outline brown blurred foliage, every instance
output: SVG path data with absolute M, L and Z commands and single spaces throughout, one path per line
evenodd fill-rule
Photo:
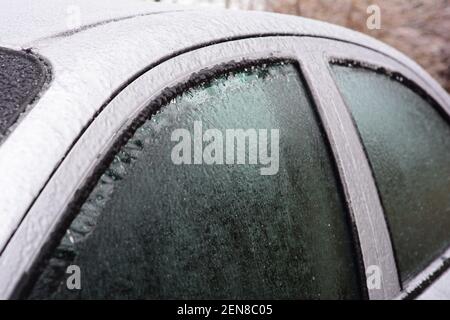
M 386 42 L 409 56 L 424 67 L 434 78 L 438 80 L 445 89 L 450 93 L 450 0 L 263 0 L 264 10 L 282 13 L 293 14 L 338 24 L 367 34 Z M 366 25 L 368 16 L 367 9 L 370 4 L 377 4 L 381 9 L 381 30 L 369 30 Z M 261 0 L 241 0 L 246 10 L 257 4 L 261 9 Z

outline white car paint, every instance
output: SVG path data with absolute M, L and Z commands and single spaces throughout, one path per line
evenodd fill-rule
M 408 58 L 394 49 L 368 36 L 329 24 L 297 17 L 266 13 L 202 9 L 197 10 L 178 7 L 156 6 L 142 1 L 124 2 L 118 0 L 78 1 L 82 16 L 82 25 L 73 29 L 67 28 L 67 7 L 73 5 L 73 1 L 47 1 L 44 7 L 31 0 L 19 0 L 0 10 L 0 45 L 12 48 L 28 48 L 47 59 L 52 67 L 53 79 L 49 87 L 35 105 L 29 107 L 26 115 L 0 146 L 0 228 L 0 251 L 3 249 L 51 175 L 85 127 L 112 95 L 145 69 L 177 53 L 193 47 L 240 38 L 273 35 L 303 35 L 335 39 L 360 45 L 378 51 L 399 61 L 429 83 L 443 106 L 450 109 L 449 96 L 425 71 Z M 14 8 L 28 8 L 23 11 Z

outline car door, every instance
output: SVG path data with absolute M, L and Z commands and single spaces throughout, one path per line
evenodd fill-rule
M 2 275 L 0 285 L 3 298 L 26 292 L 30 297 L 39 296 L 39 280 L 55 270 L 48 267 L 61 252 L 78 255 L 76 250 L 60 251 L 77 241 L 71 233 L 75 230 L 94 235 L 98 226 L 98 240 L 111 250 L 105 257 L 113 257 L 117 241 L 136 254 L 128 256 L 119 250 L 115 269 L 104 259 L 108 266 L 91 275 L 125 271 L 130 267 L 123 261 L 134 261 L 135 265 L 158 269 L 159 278 L 151 280 L 153 292 L 141 287 L 139 292 L 145 296 L 166 297 L 168 292 L 178 292 L 178 297 L 202 297 L 201 291 L 186 292 L 186 287 L 159 286 L 167 270 L 173 270 L 172 277 L 191 271 L 190 283 L 223 283 L 223 290 L 202 292 L 208 297 L 280 298 L 393 298 L 399 295 L 401 286 L 383 208 L 367 157 L 356 126 L 330 71 L 329 60 L 338 57 L 383 66 L 390 70 L 398 70 L 421 85 L 425 83 L 407 68 L 382 55 L 360 47 L 328 40 L 294 37 L 271 37 L 239 40 L 213 45 L 183 54 L 154 67 L 118 94 L 97 117 L 74 145 L 30 210 L 1 257 Z M 249 147 L 239 163 L 239 151 L 229 164 L 225 155 L 221 164 L 216 151 L 205 161 L 205 157 L 195 158 L 195 154 L 205 152 L 193 146 L 191 162 L 162 158 L 156 155 L 173 153 L 174 142 L 181 142 L 182 129 L 192 128 L 192 141 L 199 121 L 209 135 L 200 137 L 206 142 L 217 141 L 221 130 L 245 129 L 242 148 Z M 96 222 L 105 202 L 137 194 L 132 185 L 148 188 L 148 193 L 122 205 L 136 204 L 136 213 L 153 212 L 146 224 L 135 218 L 125 223 L 120 207 L 105 211 L 117 213 L 107 223 Z M 268 135 L 275 137 L 279 133 L 280 161 L 274 175 L 260 175 L 259 153 L 251 153 L 251 141 L 264 141 L 269 152 Z M 155 240 L 151 252 L 159 252 L 159 259 L 140 261 L 143 254 L 126 235 L 141 230 L 143 224 L 157 227 L 143 230 L 140 239 Z M 142 178 L 143 182 L 120 187 L 122 196 L 111 196 L 116 183 L 136 180 L 129 178 L 126 165 L 141 160 L 148 165 L 135 172 L 135 179 Z M 143 272 L 140 278 L 119 277 L 127 297 L 136 297 L 131 289 L 149 273 Z M 368 285 L 368 270 L 379 270 L 381 275 L 379 286 Z M 105 276 L 104 292 L 91 292 L 91 298 L 109 292 L 118 286 Z M 87 265 L 99 265 L 87 255 L 92 250 L 84 249 Z M 200 268 L 205 260 L 216 269 Z M 302 297 L 298 289 L 303 286 L 308 288 Z M 196 213 L 197 220 L 191 222 L 189 213 Z M 249 266 L 260 265 L 256 275 Z M 204 212 L 217 212 L 214 220 Z M 217 175 L 218 184 L 208 184 Z M 57 291 L 62 280 L 58 278 L 55 284 Z M 245 210 L 253 214 L 238 217 Z M 292 272 L 280 272 L 287 265 Z M 220 209 L 220 203 L 228 203 L 228 207 Z M 331 291 L 328 283 L 338 283 Z M 290 276 L 302 281 L 292 283 Z M 250 98 L 257 97 L 258 107 Z M 274 216 L 266 215 L 269 211 L 279 214 Z M 150 158 L 141 158 L 142 151 Z M 186 208 L 185 216 L 178 215 Z M 264 279 L 263 285 L 255 279 Z M 221 274 L 229 277 L 217 279 Z M 271 198 L 263 194 L 277 195 Z M 171 253 L 174 248 L 183 248 Z M 209 203 L 206 199 L 217 199 Z M 242 285 L 233 287 L 229 283 Z

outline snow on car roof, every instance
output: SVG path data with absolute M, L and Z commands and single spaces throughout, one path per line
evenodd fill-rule
M 179 10 L 183 9 L 173 5 L 165 5 L 147 2 L 140 0 L 75 0 L 48 0 L 44 1 L 26 0 L 17 0 L 15 1 L 6 1 L 2 3 L 0 13 L 0 30 L 2 30 L 0 37 L 0 46 L 4 46 L 17 47 L 24 46 L 28 43 L 46 37 L 76 29 L 85 26 L 93 25 L 107 21 L 128 18 L 138 15 Z

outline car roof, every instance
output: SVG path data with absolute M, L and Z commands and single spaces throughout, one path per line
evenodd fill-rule
M 134 20 L 150 31 L 152 27 L 160 27 L 173 38 L 180 38 L 190 34 L 192 42 L 196 40 L 196 36 L 208 31 L 210 38 L 242 37 L 259 34 L 263 35 L 268 33 L 279 34 L 291 34 L 333 38 L 360 44 L 373 48 L 390 51 L 393 49 L 372 38 L 357 32 L 320 21 L 292 16 L 264 12 L 198 8 L 194 7 L 162 4 L 137 0 L 92 0 L 46 0 L 44 4 L 31 0 L 18 0 L 4 4 L 0 13 L 0 28 L 2 32 L 0 39 L 0 46 L 18 49 L 25 48 L 34 48 L 69 37 L 81 32 L 98 28 L 95 41 L 100 44 L 108 39 L 102 26 L 109 26 L 128 20 Z M 181 26 L 186 32 L 181 34 L 172 32 Z M 122 25 L 126 31 L 135 31 L 131 25 Z M 158 37 L 155 31 L 146 36 Z M 133 34 L 128 33 L 127 37 L 134 38 Z M 141 36 L 137 31 L 136 36 Z
M 50 85 L 61 84 L 64 77 L 70 77 L 81 85 L 98 86 L 95 92 L 102 92 L 107 95 L 129 83 L 139 72 L 164 59 L 182 52 L 216 43 L 244 38 L 277 35 L 307 36 L 333 39 L 359 45 L 382 53 L 393 58 L 411 69 L 420 76 L 436 86 L 435 81 L 420 67 L 406 56 L 389 46 L 373 38 L 358 32 L 320 21 L 294 16 L 263 12 L 217 9 L 200 9 L 191 7 L 160 4 L 138 0 L 77 0 L 47 0 L 44 4 L 31 0 L 18 0 L 13 2 L 8 2 L 0 12 L 0 46 L 36 54 L 50 67 L 53 79 Z
M 433 81 L 423 69 L 403 54 L 382 42 L 361 33 L 325 22 L 294 16 L 263 12 L 216 9 L 164 4 L 140 0 L 76 0 L 46 0 L 45 3 L 32 0 L 18 0 L 3 4 L 0 13 L 0 47 L 32 51 L 46 57 L 53 66 L 60 57 L 68 56 L 67 63 L 75 63 L 74 58 L 80 61 L 83 51 L 90 54 L 90 63 L 98 63 L 109 64 L 100 53 L 114 45 L 114 51 L 123 51 L 122 58 L 127 57 L 127 63 L 122 67 L 130 69 L 135 66 L 128 66 L 130 52 L 134 53 L 132 59 L 138 63 L 139 55 L 147 65 L 155 60 L 145 55 L 148 46 L 152 46 L 152 55 L 157 48 L 158 56 L 170 55 L 177 50 L 233 39 L 270 35 L 291 35 L 329 38 L 356 44 L 378 51 L 395 59 L 428 80 Z
M 180 53 L 211 44 L 250 37 L 289 35 L 327 38 L 356 44 L 378 51 L 399 61 L 428 81 L 434 83 L 430 76 L 416 64 L 394 49 L 372 38 L 357 32 L 323 22 L 292 16 L 261 12 L 213 9 L 197 9 L 155 5 L 138 0 L 125 2 L 118 0 L 79 0 L 74 9 L 72 0 L 48 0 L 44 4 L 31 0 L 17 0 L 4 5 L 0 13 L 0 46 L 30 51 L 42 57 L 51 68 L 52 79 L 38 101 L 27 109 L 26 114 L 0 146 L 0 173 L 2 185 L 9 186 L 0 193 L 0 251 L 5 245 L 29 207 L 76 139 L 112 95 L 153 65 Z M 77 26 L 67 22 L 78 9 L 80 13 L 81 24 Z
M 0 29 L 3 33 L 0 37 L 0 45 L 12 47 L 23 47 L 39 39 L 48 37 L 73 31 L 75 29 L 84 28 L 111 21 L 115 21 L 123 19 L 131 18 L 137 15 L 148 15 L 157 13 L 184 10 L 179 6 L 154 3 L 140 0 L 130 0 L 126 1 L 120 0 L 79 0 L 75 1 L 71 0 L 48 0 L 44 1 L 26 0 L 18 0 L 2 3 L 2 10 L 0 10 Z M 79 20 L 80 25 L 76 25 Z
M 411 66 L 421 73 L 420 68 L 416 68 L 415 63 L 393 48 L 373 38 L 358 32 L 324 22 L 300 17 L 264 12 L 217 9 L 161 4 L 139 0 L 76 0 L 46 0 L 44 4 L 31 0 L 18 0 L 4 4 L 0 13 L 0 46 L 18 50 L 27 49 L 44 56 L 53 64 L 53 57 L 64 56 L 81 56 L 82 50 L 101 52 L 113 43 L 115 50 L 123 50 L 128 54 L 132 52 L 139 56 L 147 44 L 160 49 L 160 55 L 169 54 L 176 50 L 181 50 L 180 46 L 191 47 L 217 42 L 247 37 L 270 35 L 288 35 L 309 36 L 334 39 L 360 45 L 384 53 L 407 65 Z M 90 60 L 103 61 L 103 56 L 91 55 Z M 163 43 L 173 42 L 173 46 L 165 47 Z M 150 58 L 144 57 L 148 64 Z

